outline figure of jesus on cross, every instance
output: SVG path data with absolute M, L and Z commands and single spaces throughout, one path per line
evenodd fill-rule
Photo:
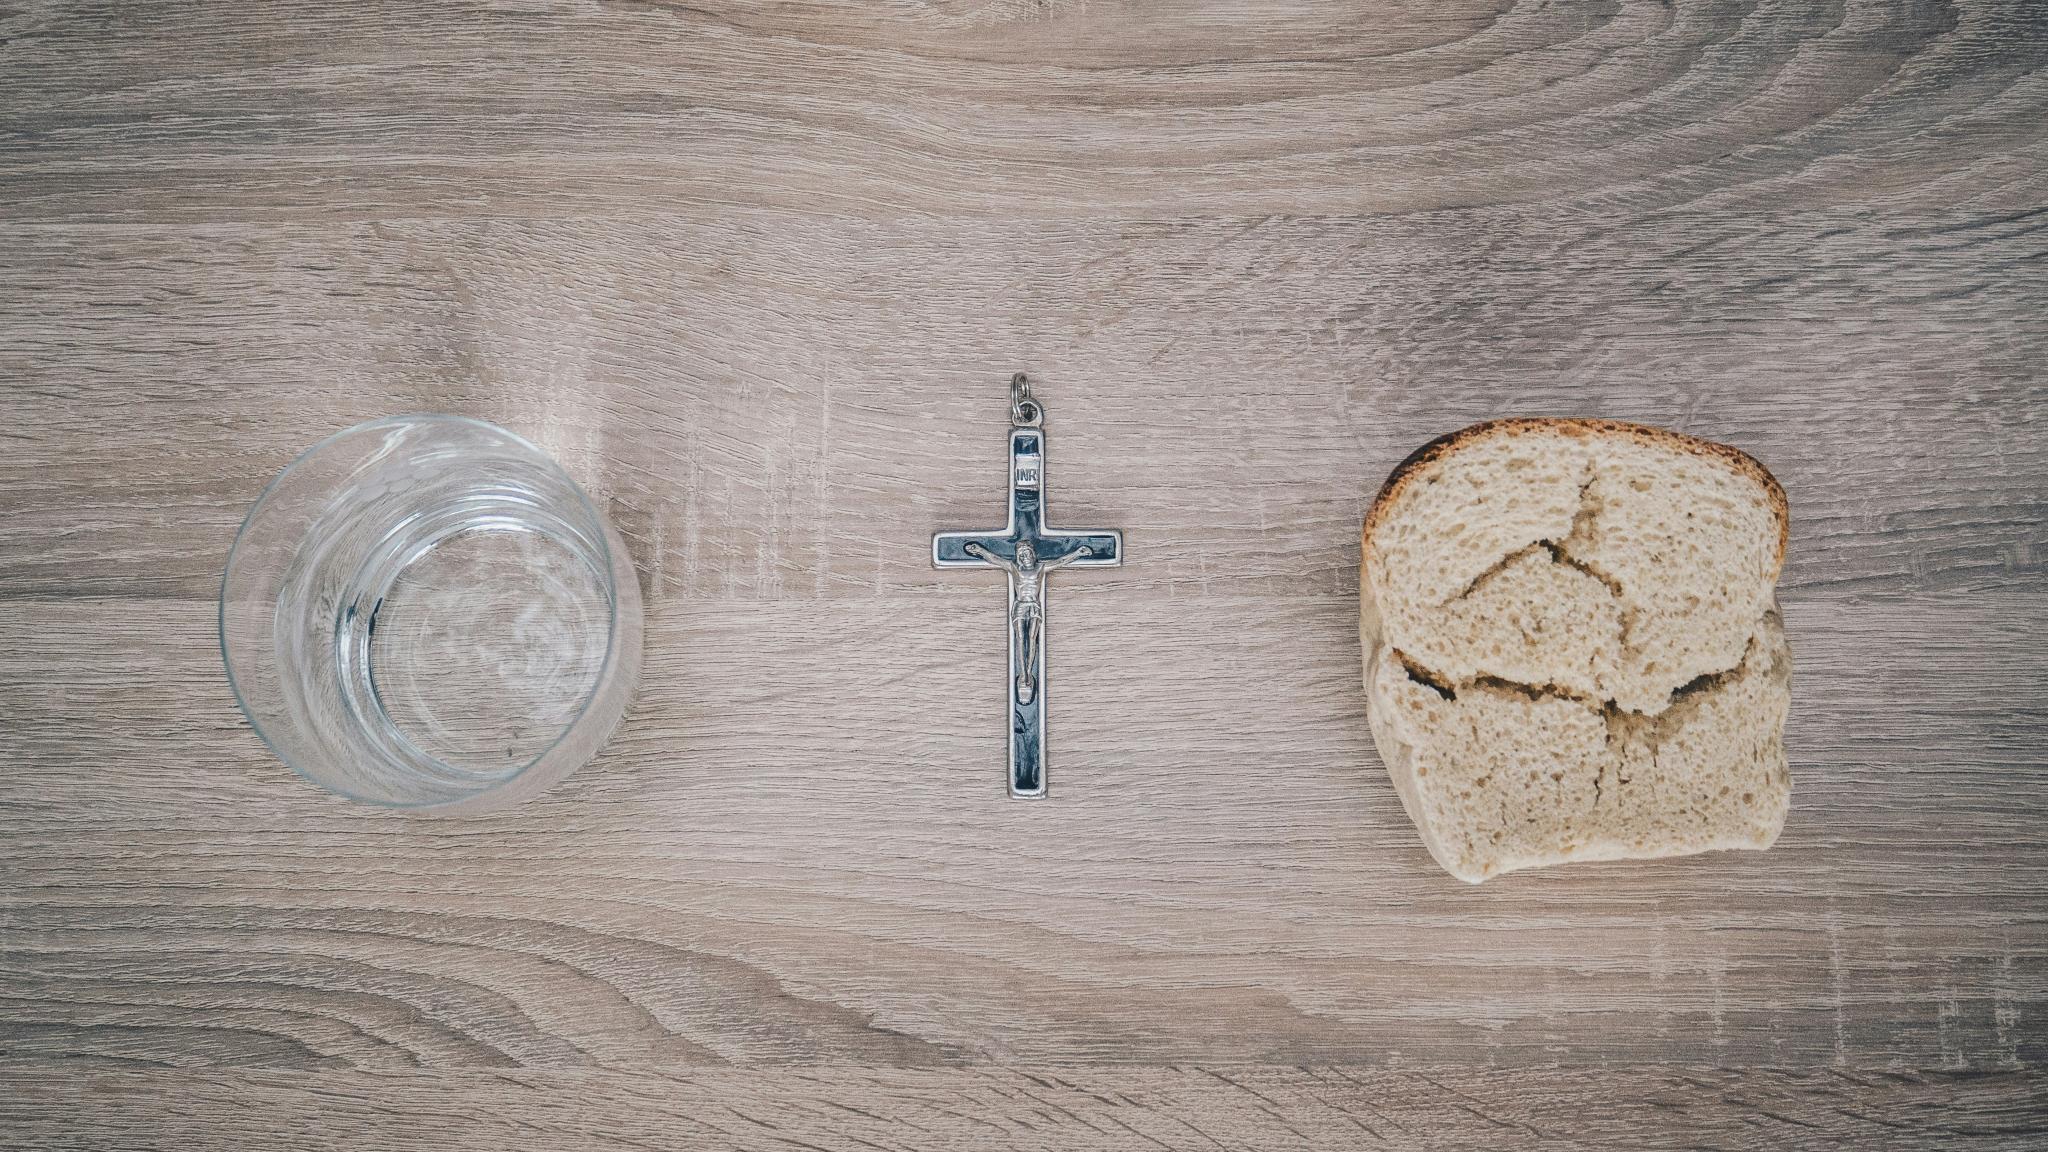
M 1008 573 L 1013 585 L 1010 619 L 1011 630 L 1010 643 L 1024 653 L 1014 686 L 1017 703 L 1027 705 L 1033 703 L 1036 693 L 1035 677 L 1042 661 L 1041 642 L 1044 618 L 1042 603 L 1046 574 L 1059 567 L 1086 558 L 1079 550 L 1050 560 L 1039 560 L 1030 539 L 1018 541 L 1014 559 L 1005 558 L 990 551 L 979 542 L 970 541 L 963 545 L 963 550 Z
M 1060 567 L 1113 567 L 1122 564 L 1122 534 L 1116 530 L 1070 531 L 1047 527 L 1043 521 L 1045 490 L 1045 435 L 1039 425 L 1043 411 L 1024 389 L 1021 375 L 1013 384 L 1009 520 L 1004 529 L 994 532 L 948 532 L 933 536 L 933 564 L 940 568 L 995 568 L 1007 573 L 1010 598 L 1008 639 L 1009 789 L 1011 796 L 1035 798 L 1046 795 L 1044 744 L 1047 574 Z

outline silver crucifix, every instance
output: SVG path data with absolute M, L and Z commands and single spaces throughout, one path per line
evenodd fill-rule
M 1045 439 L 1042 406 L 1030 396 L 1026 376 L 1020 372 L 1011 380 L 1010 493 L 1008 525 L 996 532 L 953 532 L 934 534 L 932 545 L 933 564 L 939 568 L 996 568 L 1007 572 L 1009 591 L 1007 710 L 1009 721 L 1009 793 L 1016 797 L 1037 798 L 1046 795 L 1044 739 L 1046 595 L 1047 574 L 1060 567 L 1114 567 L 1122 564 L 1122 533 L 1115 530 L 1069 531 L 1045 525 Z

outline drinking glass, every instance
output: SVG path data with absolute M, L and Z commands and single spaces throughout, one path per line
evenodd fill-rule
M 255 731 L 298 774 L 345 797 L 396 808 L 470 812 L 517 802 L 557 782 L 597 752 L 621 720 L 639 673 L 642 620 L 638 581 L 624 544 L 573 480 L 539 448 L 506 430 L 477 420 L 445 415 L 405 415 L 368 422 L 335 434 L 304 453 L 269 484 L 247 516 L 228 559 L 220 600 L 221 643 L 229 680 Z

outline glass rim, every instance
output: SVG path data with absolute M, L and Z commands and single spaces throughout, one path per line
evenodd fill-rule
M 334 431 L 301 451 L 262 487 L 238 526 L 223 569 L 217 603 L 217 646 L 236 707 L 268 750 L 298 777 L 329 793 L 359 803 L 396 811 L 429 811 L 468 803 L 513 786 L 557 750 L 587 717 L 611 673 L 620 638 L 618 572 L 610 537 L 613 530 L 585 491 L 552 454 L 518 433 L 481 418 L 452 413 L 418 412 L 377 417 Z M 595 535 L 608 589 L 606 648 L 596 677 L 577 705 L 574 714 L 549 744 L 511 774 L 469 794 L 446 799 L 406 802 L 363 795 L 317 777 L 280 748 L 253 712 L 235 670 L 227 639 L 228 585 L 251 525 L 282 483 L 315 455 L 346 438 L 383 427 L 430 424 L 459 425 L 482 429 L 508 438 L 515 446 L 527 450 L 561 478 L 599 529 Z M 625 578 L 637 579 L 637 573 L 629 571 Z

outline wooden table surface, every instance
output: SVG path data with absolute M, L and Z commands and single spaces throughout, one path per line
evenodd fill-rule
M 2048 381 L 2048 13 L 2029 3 L 1253 2 L 469 0 L 125 4 L 9 0 L 0 10 L 0 1137 L 6 1148 L 555 1148 L 2024 1147 L 2048 1141 Z M 1435 869 L 1405 818 L 1368 738 L 1356 627 L 1359 516 L 1386 470 L 1421 440 L 1483 417 L 1585 413 L 1664 424 L 1745 447 L 1783 479 L 1795 517 L 1781 597 L 1795 650 L 1792 816 L 1774 851 L 1546 870 L 1467 888 Z M 472 413 L 537 439 L 594 493 L 632 546 L 649 608 L 645 678 L 622 735 L 580 773 L 530 806 L 473 820 L 408 818 L 347 805 L 293 778 L 239 716 L 220 670 L 213 601 L 232 532 L 265 481 L 327 431 L 414 409 Z M 991 521 L 1002 504 L 1006 377 L 1021 368 L 1049 403 L 1055 505 L 1066 522 L 1124 526 L 1128 566 L 1055 578 L 1053 800 L 1002 797 L 1000 581 L 929 569 L 929 533 Z

